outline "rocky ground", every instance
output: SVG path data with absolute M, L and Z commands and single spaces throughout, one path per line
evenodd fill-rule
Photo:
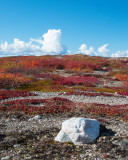
M 120 160 L 124 160 L 128 159 L 127 152 L 128 154 L 128 127 L 127 122 L 120 121 L 119 117 L 93 117 L 84 112 L 80 112 L 73 113 L 59 114 L 42 114 L 42 116 L 36 120 L 29 119 L 36 115 L 27 115 L 22 112 L 14 112 L 4 113 L 4 112 L 0 114 L 0 156 L 1 160 L 9 159 L 12 160 L 23 160 L 27 159 L 36 160 L 40 159 L 41 160 L 91 160 L 97 159 L 98 160 L 107 159 Z M 100 132 L 100 136 L 94 144 L 87 144 L 79 146 L 66 142 L 67 143 L 62 143 L 54 141 L 54 139 L 60 130 L 62 122 L 71 117 L 77 117 L 94 118 L 98 119 L 101 123 Z M 39 96 L 34 96 L 28 97 L 31 98 L 49 98 L 58 96 L 70 99 L 70 100 L 80 102 L 94 102 L 103 103 L 103 102 L 114 105 L 115 104 L 128 104 L 128 98 L 120 96 L 121 97 L 104 97 L 100 96 L 96 97 L 76 96 L 59 95 L 59 93 L 46 93 L 36 92 Z M 9 101 L 12 99 L 4 100 L 5 101 Z M 24 99 L 21 97 L 17 99 Z M 25 97 L 23 98 L 29 98 Z
M 71 143 L 61 143 L 54 141 L 54 139 L 58 133 L 61 127 L 61 123 L 65 120 L 71 117 L 88 117 L 90 116 L 85 114 L 78 112 L 80 113 L 72 114 L 42 115 L 42 117 L 36 120 L 30 120 L 31 117 L 33 117 L 20 112 L 15 113 L 11 113 L 5 114 L 1 114 L 0 123 L 0 156 L 1 160 L 8 159 L 17 160 L 22 159 L 20 160 L 29 159 L 33 160 L 42 159 L 47 160 L 51 159 L 56 160 L 78 159 L 82 160 L 82 159 L 86 160 L 91 159 L 89 160 L 100 159 L 112 159 L 127 160 L 128 144 L 128 127 L 127 122 L 123 122 L 118 119 L 109 118 L 105 117 L 96 117 L 101 123 L 100 132 L 100 136 L 94 144 L 87 144 L 79 146 L 75 145 Z
M 36 160 L 40 159 L 41 160 L 102 160 L 106 159 L 117 160 L 128 160 L 128 127 L 127 122 L 120 120 L 120 117 L 108 117 L 104 116 L 100 117 L 90 115 L 85 112 L 81 111 L 72 113 L 50 114 L 43 114 L 36 120 L 31 120 L 36 115 L 27 115 L 23 112 L 15 112 L 11 111 L 7 113 L 6 112 L 0 113 L 0 160 L 26 160 L 24 159 Z M 72 117 L 76 117 L 95 118 L 101 123 L 100 132 L 100 136 L 95 143 L 82 145 L 81 146 L 75 145 L 69 142 L 63 143 L 57 142 L 54 140 L 61 128 L 62 121 Z M 128 104 L 128 97 L 119 95 L 112 94 L 112 96 L 100 96 L 90 97 L 82 95 L 66 95 L 66 93 L 54 92 L 40 92 L 36 91 L 37 96 L 22 97 L 6 99 L 0 102 L 5 102 L 18 99 L 40 99 L 58 97 L 66 98 L 76 103 L 94 103 L 114 105 Z M 113 86 L 113 83 L 115 83 L 114 86 L 119 85 L 117 82 L 109 82 L 108 86 Z M 100 74 L 98 70 L 98 74 Z

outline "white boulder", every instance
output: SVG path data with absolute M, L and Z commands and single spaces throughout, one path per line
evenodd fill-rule
M 75 118 L 75 117 L 64 121 L 62 124 L 62 128 L 56 137 L 55 136 L 55 141 L 64 142 L 71 142 L 77 145 L 88 143 L 93 143 L 96 139 L 97 138 L 99 137 L 100 127 L 100 121 L 99 123 L 96 119 L 82 118 Z

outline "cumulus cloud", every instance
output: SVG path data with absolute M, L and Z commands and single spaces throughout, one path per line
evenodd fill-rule
M 95 48 L 91 47 L 88 49 L 87 50 L 87 45 L 86 44 L 82 44 L 80 47 L 78 52 L 77 53 L 77 54 L 81 54 L 90 55 L 91 56 L 92 55 L 96 55 L 96 52 L 94 52 L 94 49 Z
M 45 53 L 57 53 L 55 54 L 63 53 L 64 49 L 65 50 L 64 46 L 62 46 L 61 41 L 61 30 L 59 29 L 57 30 L 53 29 L 49 29 L 48 32 L 43 35 L 42 36 L 44 40 L 40 39 L 32 39 L 31 37 L 31 41 L 34 42 L 36 42 L 42 45 L 41 48 L 42 52 Z
M 43 36 L 44 39 L 42 49 L 43 50 L 47 52 L 62 53 L 63 52 L 63 48 L 60 42 L 61 38 L 61 30 L 60 29 L 58 30 L 48 30 L 48 33 L 45 33 Z
M 30 38 L 31 39 L 27 42 L 21 40 L 17 38 L 14 38 L 14 40 L 12 44 L 8 44 L 8 42 L 7 41 L 3 43 L 0 44 L 0 57 L 13 56 L 28 55 L 26 56 L 33 55 L 37 56 L 46 55 L 51 55 L 66 54 L 68 55 L 75 54 L 69 50 L 66 49 L 61 43 L 61 31 L 59 28 L 58 30 L 54 29 L 49 29 L 47 33 L 43 34 L 40 38 L 36 39 Z M 128 51 L 118 51 L 114 53 L 111 54 L 111 55 L 107 53 L 111 50 L 107 49 L 108 45 L 109 44 L 105 44 L 101 46 L 98 48 L 98 52 L 95 52 L 94 48 L 91 46 L 88 48 L 86 44 L 82 44 L 79 49 L 77 53 L 76 51 L 76 54 L 83 54 L 93 56 L 102 56 L 109 57 L 107 56 L 116 57 L 128 57 Z
M 66 55 L 73 55 L 74 53 L 69 50 L 67 50 Z
M 112 53 L 111 56 L 112 57 L 128 57 L 128 50 L 126 51 L 117 51 L 116 53 Z
M 65 48 L 61 43 L 61 31 L 59 28 L 58 30 L 54 29 L 49 29 L 48 32 L 43 35 L 42 36 L 40 39 L 33 39 L 31 38 L 29 42 L 25 42 L 18 39 L 14 38 L 14 42 L 12 44 L 8 44 L 8 42 L 7 42 L 0 44 L 0 53 L 1 57 L 4 56 L 9 56 L 26 55 L 34 55 L 38 56 L 46 54 L 53 55 L 58 54 L 62 54 L 67 51 L 66 50 Z
M 111 51 L 105 47 L 109 46 L 107 45 L 109 44 L 106 44 L 98 48 L 98 52 L 102 55 L 100 56 L 107 56 L 109 51 Z
M 0 45 L 0 52 L 2 52 L 8 54 L 9 52 L 13 54 L 22 53 L 27 52 L 31 52 L 40 50 L 39 46 L 33 45 L 31 42 L 31 41 L 27 43 L 25 43 L 25 42 L 15 38 L 13 43 L 12 44 L 8 44 L 8 42 L 6 42 Z

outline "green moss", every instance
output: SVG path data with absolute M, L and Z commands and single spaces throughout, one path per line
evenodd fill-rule
M 44 89 L 44 88 L 48 88 L 51 84 L 52 86 L 52 81 L 38 80 L 40 81 L 32 82 L 33 83 L 23 85 L 16 89 L 22 90 L 35 91 L 40 91 Z
M 69 140 L 68 142 L 64 142 L 65 144 L 74 145 L 74 143 L 70 142 Z
M 57 144 L 57 142 L 53 140 L 52 139 L 51 144 Z
M 116 91 L 112 89 L 108 88 L 95 88 L 94 91 L 98 92 L 102 92 L 115 93 Z
M 50 81 L 46 80 L 41 80 L 27 84 L 21 86 L 16 89 L 16 90 L 20 90 L 35 91 L 50 92 L 64 92 L 73 91 L 72 88 L 67 87 L 62 85 L 55 85 L 54 82 L 55 81 L 49 80 Z

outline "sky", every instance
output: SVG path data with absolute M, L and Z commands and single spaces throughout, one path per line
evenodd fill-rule
M 128 0 L 0 0 L 0 57 L 12 56 L 27 55 L 34 55 L 38 56 L 47 54 L 51 55 L 64 54 L 82 54 L 94 56 L 113 57 L 128 57 Z

